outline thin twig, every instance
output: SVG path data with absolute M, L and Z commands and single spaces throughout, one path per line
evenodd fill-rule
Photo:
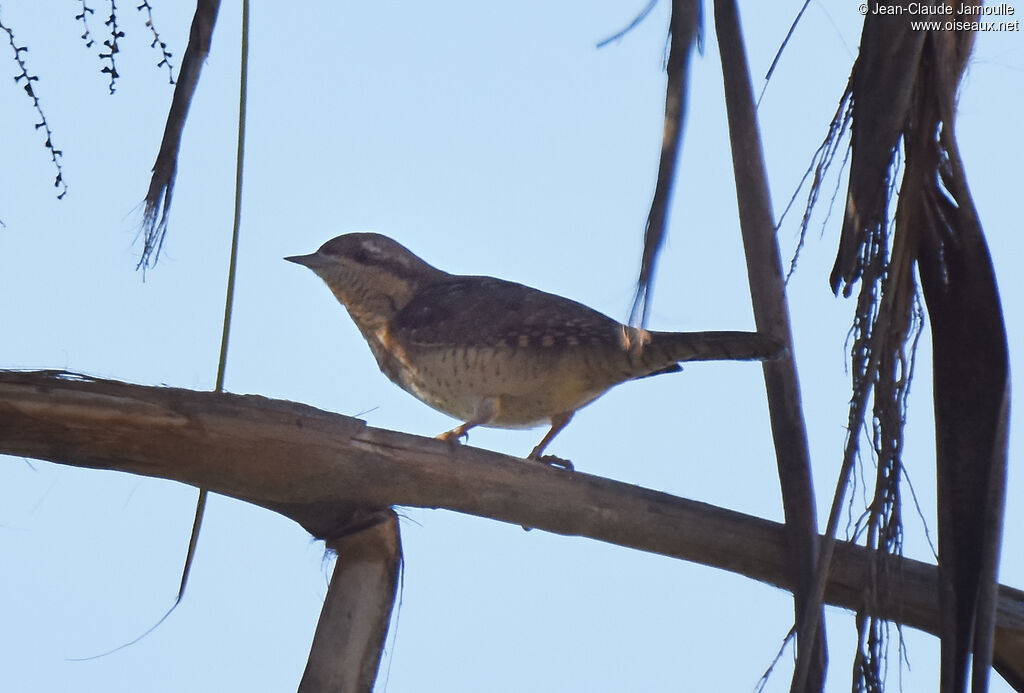
M 28 51 L 28 46 L 18 46 L 15 41 L 13 30 L 5 25 L 0 20 L 0 29 L 7 33 L 10 45 L 14 53 L 14 59 L 20 71 L 14 78 L 15 83 L 19 83 L 24 80 L 23 89 L 32 101 L 40 120 L 35 126 L 36 131 L 42 129 L 46 136 L 44 146 L 48 149 L 56 171 L 54 186 L 58 191 L 56 199 L 63 199 L 68 189 L 63 177 L 62 160 L 63 152 L 55 147 L 53 143 L 53 134 L 42 108 L 40 100 L 32 83 L 38 81 L 39 77 L 28 72 L 24 56 Z
M 215 387 L 216 392 L 224 392 L 227 358 L 234 298 L 240 229 L 247 105 L 249 34 L 249 0 L 243 0 L 242 7 L 241 47 L 239 87 L 239 108 L 238 112 L 234 210 L 221 341 Z M 195 514 L 178 594 L 173 609 L 182 601 L 185 592 L 200 532 L 208 495 L 208 489 L 200 487 Z
M 88 24 L 87 15 L 94 14 L 94 9 L 87 6 L 85 0 L 80 0 L 81 7 L 82 11 L 74 17 L 74 18 L 82 23 L 83 31 L 81 38 L 85 43 L 85 48 L 91 48 L 94 44 Z
M 154 22 L 152 12 L 152 8 L 148 0 L 143 0 L 136 10 L 141 11 L 145 10 L 147 14 L 147 18 L 145 24 L 151 31 L 153 38 L 151 45 L 152 48 L 158 48 L 161 52 L 161 60 L 157 63 L 157 67 L 166 67 L 168 72 L 169 83 L 174 85 L 174 69 L 171 62 L 172 54 L 167 48 L 167 44 L 161 39 Z
M 651 0 L 648 4 L 626 27 L 607 38 L 597 43 L 596 47 L 599 49 L 614 41 L 622 39 L 628 33 L 642 22 L 653 9 L 656 5 L 658 0 Z
M 101 69 L 101 73 L 109 74 L 109 94 L 114 94 L 116 90 L 116 81 L 119 77 L 116 67 L 116 61 L 115 57 L 119 52 L 119 39 L 124 37 L 125 33 L 119 29 L 117 18 L 116 0 L 110 0 L 110 15 L 104 24 L 110 28 L 110 38 L 104 41 L 103 45 L 107 48 L 107 52 L 101 52 L 99 55 L 100 59 L 109 61 L 109 65 L 105 66 Z
M 765 76 L 761 91 L 756 102 L 759 107 L 768 85 L 783 52 L 784 51 L 805 11 L 810 4 L 810 0 L 805 0 L 804 4 L 799 11 L 793 21 L 785 37 L 779 47 Z

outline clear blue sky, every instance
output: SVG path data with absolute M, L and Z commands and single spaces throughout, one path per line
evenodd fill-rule
M 626 25 L 645 2 L 619 3 L 308 3 L 288 9 L 254 2 L 242 242 L 227 389 L 299 401 L 411 433 L 434 435 L 454 425 L 385 380 L 343 309 L 310 272 L 282 261 L 345 231 L 368 230 L 389 234 L 447 271 L 501 276 L 575 298 L 620 319 L 628 312 L 660 147 L 667 1 L 625 38 L 598 51 L 594 44 Z M 232 209 L 240 5 L 225 1 L 185 134 L 170 231 L 160 263 L 145 279 L 136 271 L 138 214 L 172 94 L 139 12 L 123 6 L 118 94 L 110 98 L 98 58 L 80 42 L 75 8 L 10 1 L 1 16 L 25 45 L 71 191 L 59 204 L 51 191 L 53 172 L 5 45 L 0 47 L 0 119 L 4 140 L 0 188 L 0 368 L 61 368 L 144 384 L 211 389 L 215 376 Z M 13 691 L 293 691 L 302 671 L 332 565 L 301 527 L 277 515 L 221 496 L 211 498 L 186 601 L 165 624 L 136 646 L 91 662 L 66 661 L 112 649 L 151 626 L 173 600 L 192 518 L 196 490 L 175 483 L 4 457 L 0 464 L 0 687 Z M 447 512 L 405 509 L 401 525 L 407 566 L 399 618 L 392 626 L 378 689 L 391 691 L 497 691 L 750 690 L 772 660 L 791 623 L 791 595 L 712 568 Z M 690 365 L 683 373 L 627 384 L 581 412 L 551 448 L 583 470 L 777 520 L 782 512 L 758 366 L 730 363 Z M 704 57 L 694 61 L 685 143 L 650 325 L 660 330 L 751 329 L 752 321 L 738 230 L 716 41 L 709 17 Z M 971 185 L 993 251 L 1010 334 L 1013 372 L 1024 372 L 1018 345 L 1024 340 L 1019 205 L 1024 148 L 1018 127 L 1024 71 L 1021 34 L 981 34 L 961 98 L 960 137 Z M 760 106 L 775 212 L 782 211 L 828 126 L 855 55 L 861 20 L 853 3 L 813 3 L 796 31 Z M 821 236 L 818 216 L 789 293 L 822 522 L 840 463 L 849 387 L 843 363 L 852 302 L 833 298 L 826 285 L 835 247 L 836 219 Z M 905 460 L 929 527 L 935 526 L 928 336 L 924 337 L 913 391 Z M 1019 405 L 1011 423 L 1011 467 L 1002 582 L 1024 587 L 1024 511 Z M 742 10 L 753 72 L 763 76 L 801 3 L 744 3 Z M 855 628 L 849 613 L 829 610 L 830 691 L 848 691 Z M 936 690 L 937 640 L 909 630 L 905 690 Z M 181 64 L 193 3 L 154 2 L 157 26 Z M 522 456 L 543 432 L 474 431 L 470 443 Z M 907 555 L 929 559 L 923 526 L 906 496 Z M 792 658 L 785 656 L 767 689 L 787 691 Z M 795 214 L 779 232 L 787 256 L 796 246 Z M 104 6 L 96 2 L 92 33 L 102 40 Z M 1010 690 L 993 674 L 993 691 Z

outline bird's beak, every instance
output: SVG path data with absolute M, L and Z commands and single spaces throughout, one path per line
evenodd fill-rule
M 322 264 L 322 260 L 318 253 L 310 253 L 312 254 L 285 257 L 284 260 L 305 266 L 311 269 Z

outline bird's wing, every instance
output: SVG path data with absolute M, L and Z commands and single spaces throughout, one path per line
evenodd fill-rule
M 515 348 L 612 342 L 620 343 L 621 327 L 618 322 L 580 303 L 519 284 L 489 277 L 453 276 L 424 287 L 393 319 L 390 328 L 393 334 L 421 347 L 443 346 L 453 344 L 498 347 L 507 346 Z

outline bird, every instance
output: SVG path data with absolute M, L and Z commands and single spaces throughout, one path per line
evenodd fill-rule
M 572 469 L 569 461 L 542 453 L 578 411 L 615 386 L 630 380 L 681 370 L 680 362 L 712 360 L 765 360 L 779 357 L 785 350 L 780 340 L 757 332 L 720 331 L 702 332 L 658 332 L 627 326 L 583 304 L 529 286 L 488 276 L 455 275 L 434 267 L 388 236 L 374 233 L 347 233 L 327 241 L 314 253 L 283 258 L 313 270 L 347 310 L 383 372 L 394 383 L 429 406 L 463 422 L 436 437 L 456 445 L 476 426 L 521 429 L 547 425 L 551 427 L 526 458 Z

